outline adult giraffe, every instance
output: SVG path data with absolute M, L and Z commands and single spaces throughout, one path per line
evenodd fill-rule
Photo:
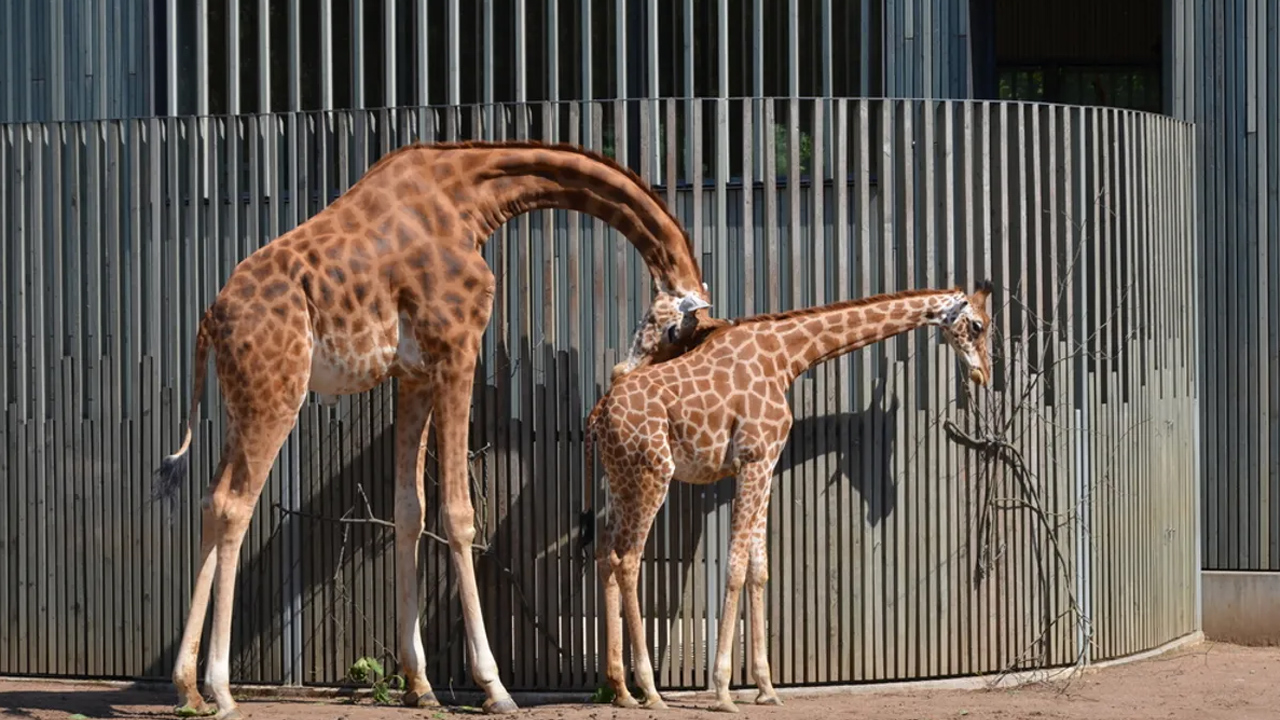
M 221 461 L 202 499 L 201 547 L 191 605 L 173 674 L 183 713 L 213 713 L 196 686 L 196 663 L 204 617 L 217 578 L 206 681 L 220 718 L 240 717 L 229 687 L 229 651 L 234 584 L 240 546 L 266 477 L 310 390 L 328 397 L 365 391 L 394 376 L 401 380 L 397 399 L 395 511 L 400 660 L 406 680 L 405 704 L 435 705 L 420 634 L 416 578 L 418 541 L 426 519 L 422 476 L 429 421 L 435 419 L 445 529 L 458 578 L 473 678 L 486 694 L 485 712 L 504 713 L 518 709 L 500 680 L 484 628 L 470 549 L 475 531 L 466 467 L 469 410 L 477 357 L 495 294 L 495 277 L 479 251 L 488 237 L 507 220 L 536 209 L 561 208 L 591 214 L 618 230 L 641 252 L 659 292 L 641 324 L 625 362 L 628 370 L 647 365 L 659 341 L 685 338 L 709 303 L 688 235 L 652 189 L 632 171 L 603 156 L 575 146 L 520 142 L 410 144 L 384 156 L 349 190 L 312 218 L 252 253 L 237 266 L 198 325 L 189 426 L 179 451 L 165 458 L 156 473 L 154 495 L 171 496 L 187 473 L 189 450 L 211 349 L 229 420 Z

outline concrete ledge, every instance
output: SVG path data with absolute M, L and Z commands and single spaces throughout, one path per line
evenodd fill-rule
M 1202 571 L 1203 600 L 1202 621 L 1205 637 L 1210 640 L 1243 645 L 1268 646 L 1280 644 L 1280 572 L 1228 571 Z
M 1014 687 L 1030 683 L 1064 680 L 1116 666 L 1139 661 L 1198 644 L 1205 639 L 1204 634 L 1196 631 L 1147 651 L 1090 665 L 1048 668 L 1001 675 L 982 675 L 953 678 L 857 684 L 777 687 L 779 695 L 790 697 L 879 693 L 904 693 L 929 690 L 977 690 Z M 369 691 L 335 687 L 232 685 L 233 694 L 239 699 L 308 700 L 368 697 Z M 88 685 L 173 694 L 172 684 L 160 681 L 81 680 L 66 678 L 13 677 L 0 679 L 22 682 Z M 579 704 L 588 702 L 589 692 L 515 692 L 510 695 L 522 708 L 550 704 Z M 437 686 L 436 693 L 444 705 L 479 705 L 485 698 L 476 690 L 451 691 Z M 674 699 L 714 698 L 714 694 L 708 690 L 662 690 L 663 698 Z M 749 702 L 755 698 L 755 687 L 744 687 L 731 691 L 737 702 Z

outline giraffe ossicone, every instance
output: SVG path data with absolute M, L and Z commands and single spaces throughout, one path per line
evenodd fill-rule
M 649 707 L 664 706 L 653 679 L 637 592 L 640 559 L 650 528 L 674 478 L 690 484 L 709 484 L 733 474 L 738 478 L 729 545 L 728 576 L 713 672 L 718 710 L 737 712 L 729 691 L 730 663 L 740 590 L 749 587 L 754 676 L 759 690 L 758 704 L 782 704 L 771 683 L 763 605 L 768 566 L 765 532 L 772 474 L 791 428 L 792 416 L 785 392 L 798 376 L 812 366 L 898 334 L 929 325 L 940 326 L 942 337 L 969 369 L 969 379 L 980 385 L 990 382 L 990 321 L 987 310 L 991 284 L 982 282 L 970 296 L 958 288 L 899 292 L 787 312 L 711 322 L 695 330 L 696 345 L 671 359 L 614 376 L 611 386 L 586 417 L 585 459 L 587 469 L 580 537 L 583 549 L 592 541 L 595 518 L 590 492 L 596 454 L 602 461 L 609 493 L 607 521 L 597 543 L 596 558 L 605 592 L 605 674 L 619 707 L 637 706 L 627 687 L 622 659 L 622 618 L 625 614 L 637 682 Z
M 480 251 L 486 241 L 506 220 L 534 210 L 556 208 L 582 212 L 604 220 L 635 245 L 660 289 L 636 332 L 627 361 L 635 368 L 648 364 L 668 335 L 683 341 L 708 321 L 705 305 L 685 300 L 708 293 L 688 235 L 652 188 L 628 168 L 607 157 L 576 146 L 517 141 L 414 144 L 389 152 L 325 209 L 241 260 L 198 324 L 188 425 L 182 444 L 156 471 L 152 495 L 171 498 L 183 482 L 211 350 L 229 419 L 220 462 L 202 498 L 201 542 L 191 603 L 172 675 L 185 714 L 215 710 L 222 719 L 241 715 L 229 690 L 231 622 L 239 549 L 269 471 L 309 392 L 329 403 L 338 396 L 366 391 L 394 377 L 399 379 L 395 425 L 395 537 L 399 672 L 405 679 L 405 704 L 435 705 L 419 625 L 417 552 L 427 512 L 423 481 L 427 428 L 435 423 L 442 513 L 463 612 L 469 666 L 490 714 L 518 709 L 500 680 L 485 630 L 471 552 L 475 521 L 467 473 L 468 425 L 477 357 L 496 293 L 495 277 Z M 196 684 L 197 659 L 206 610 L 214 603 L 206 681 L 215 703 L 206 703 Z

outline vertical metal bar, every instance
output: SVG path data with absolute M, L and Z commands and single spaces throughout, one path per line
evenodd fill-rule
M 780 281 L 781 269 L 779 260 L 778 235 L 776 134 L 774 130 L 775 103 L 771 97 L 762 100 L 764 106 L 762 116 L 763 123 L 761 130 L 764 161 L 762 170 L 764 179 L 763 194 L 765 203 L 763 228 L 765 233 L 766 273 L 766 312 L 776 312 L 781 309 L 780 298 Z
M 583 30 L 579 38 L 581 45 L 580 67 L 582 85 L 579 89 L 579 94 L 582 100 L 589 103 L 593 98 L 592 53 L 593 49 L 592 36 L 592 0 L 581 0 L 580 8 L 581 26 Z M 588 112 L 588 116 L 584 120 L 582 145 L 591 147 L 595 141 L 591 119 L 595 110 L 595 105 L 588 104 L 583 106 Z M 595 350 L 600 351 L 598 346 Z
M 757 98 L 745 98 L 742 103 L 742 117 L 743 127 L 741 152 L 743 157 L 742 178 L 742 202 L 741 221 L 743 264 L 743 304 L 741 310 L 742 315 L 755 314 L 757 285 L 755 235 L 754 187 L 753 148 L 754 142 L 753 117 L 757 112 L 756 108 Z
M 5 298 L 5 307 L 0 308 L 0 428 L 3 428 L 10 401 L 10 387 L 9 376 L 13 349 L 17 344 L 17 338 L 13 335 L 14 325 L 10 320 L 10 314 L 16 306 L 17 291 L 24 283 L 13 281 L 9 275 L 8 251 L 0 249 L 0 298 Z M 15 233 L 16 227 L 10 225 L 7 199 L 10 195 L 9 164 L 12 127 L 0 124 L 0 248 L 17 248 Z M 7 626 L 9 615 L 0 613 L 0 626 Z M 0 608 L 6 601 L 7 591 L 0 592 Z M 5 662 L 7 653 L 0 652 L 0 663 Z M 7 450 L 4 443 L 0 441 L 0 449 Z M 0 539 L 7 540 L 7 536 L 0 532 Z
M 833 147 L 834 209 L 835 300 L 842 300 L 851 298 L 850 280 L 854 270 L 850 264 L 849 231 L 848 100 L 840 97 L 835 103 Z M 832 673 L 844 681 L 852 681 L 856 675 L 856 667 L 852 662 L 855 604 L 852 587 L 859 582 L 853 575 L 851 563 L 856 562 L 853 544 L 854 529 L 851 524 L 841 523 L 838 529 L 838 554 L 845 562 L 839 562 L 836 614 L 837 634 L 833 640 L 839 649 Z M 838 361 L 837 374 L 839 385 L 837 410 L 839 414 L 836 428 L 838 453 L 850 453 L 850 416 L 853 406 L 850 389 L 854 379 L 851 357 L 847 354 Z M 838 493 L 837 510 L 841 517 L 851 517 L 851 489 L 841 486 Z
M 209 112 L 209 55 L 208 16 L 207 0 L 195 0 L 196 28 L 196 66 L 197 115 L 206 116 Z
M 32 289 L 26 310 L 29 315 L 24 341 L 30 346 L 30 364 L 27 377 L 32 389 L 28 428 L 31 432 L 43 428 L 48 418 L 47 368 L 49 353 L 45 335 L 47 331 L 45 320 L 47 277 L 51 272 L 45 257 L 45 161 L 48 127 L 40 124 L 31 124 L 29 165 L 22 169 L 29 177 L 30 200 L 28 220 L 30 238 L 28 264 Z M 32 636 L 26 641 L 32 645 L 32 671 L 43 674 L 50 672 L 48 648 L 38 646 L 40 636 L 48 637 L 50 617 L 46 609 L 49 601 L 45 569 L 51 563 L 44 556 L 49 541 L 45 535 L 48 522 L 39 522 L 40 527 L 28 540 L 28 615 L 26 619 Z M 34 432 L 27 446 L 31 452 L 28 502 L 25 517 L 44 519 L 49 482 L 45 442 L 36 440 Z M 96 611 L 100 608 L 99 584 L 87 594 L 87 629 L 92 642 L 99 635 L 100 617 Z M 91 664 L 90 673 L 100 670 L 100 664 Z M 100 568 L 90 567 L 91 574 Z
M 111 98 L 108 92 L 109 85 L 108 70 L 108 62 L 107 39 L 104 32 L 99 38 L 96 49 L 94 72 L 95 103 L 96 113 L 95 118 L 106 118 L 109 114 L 109 102 Z M 98 28 L 105 30 L 108 26 L 108 3 L 99 1 L 96 5 Z
M 240 29 L 238 6 L 238 0 L 228 4 L 226 35 L 227 50 L 226 55 L 227 101 L 227 112 L 231 115 L 237 115 L 241 112 L 240 55 Z M 328 5 L 332 0 L 322 0 L 321 14 L 322 34 L 328 26 L 330 15 Z M 322 52 L 327 52 L 330 43 L 326 40 Z M 326 61 L 324 67 L 329 68 Z M 329 87 L 331 92 L 331 77 Z
M 649 139 L 652 155 L 650 159 L 652 172 L 649 182 L 659 184 L 667 182 L 663 164 L 661 160 L 663 151 L 661 142 L 663 127 L 660 115 L 660 105 L 657 99 L 660 95 L 660 54 L 658 12 L 659 0 L 647 0 L 645 18 L 646 16 L 646 88 L 644 93 L 653 121 L 650 130 L 651 135 Z M 667 133 L 673 132 L 674 128 L 666 128 Z
M 167 97 L 167 114 L 171 116 L 179 115 L 178 92 L 178 63 L 177 0 L 164 0 L 166 4 L 166 18 L 165 61 L 166 73 L 165 78 Z
M 695 168 L 701 168 L 701 157 L 695 158 L 691 148 L 701 146 L 695 137 L 692 120 L 696 101 L 692 100 L 696 96 L 695 83 L 694 50 L 694 28 L 695 20 L 693 0 L 683 0 L 683 19 L 682 72 L 684 97 L 688 100 L 686 104 L 686 147 L 690 149 L 686 154 L 685 177 L 689 178 L 694 174 Z M 693 187 L 695 200 L 701 191 L 701 186 L 696 184 Z M 694 221 L 695 231 L 699 236 L 697 225 L 699 218 L 695 215 Z M 695 251 L 700 255 L 701 250 L 695 238 Z M 674 177 L 668 182 L 675 182 Z
M 832 33 L 832 0 L 822 0 L 819 32 L 821 37 L 822 61 L 822 85 L 821 89 L 822 97 L 833 97 L 833 56 Z M 870 43 L 870 37 L 864 35 L 860 44 L 864 45 Z M 870 5 L 865 0 L 860 5 Z
M 490 138 L 494 137 L 494 77 L 495 73 L 494 56 L 494 0 L 482 0 L 482 92 L 483 114 L 485 121 L 485 131 Z
M 581 291 L 581 267 L 580 250 L 582 238 L 582 214 L 568 214 L 568 220 L 566 272 L 567 276 L 567 292 L 570 308 L 567 318 L 568 344 L 573 351 L 577 351 L 577 361 L 570 371 L 580 378 L 587 376 L 587 368 L 583 368 L 581 350 L 583 343 L 581 324 L 585 303 Z M 568 142 L 577 145 L 581 126 L 579 117 L 581 105 L 571 101 L 568 108 Z M 584 655 L 591 657 L 596 649 L 596 634 L 587 629 L 586 635 L 579 646 Z M 577 607 L 585 617 L 591 617 L 594 609 L 594 593 L 587 591 Z M 574 429 L 581 429 L 577 419 L 582 416 L 577 398 L 581 393 L 580 389 L 575 393 L 570 415 L 574 418 Z M 593 475 L 593 468 L 584 466 L 581 471 L 585 475 L 575 479 L 574 487 L 584 487 Z M 586 663 L 586 670 L 582 682 L 590 685 L 592 663 Z M 586 587 L 595 588 L 595 584 L 588 562 L 587 579 L 591 584 Z M 581 449 L 580 445 L 575 444 L 575 449 Z
M 832 522 L 839 495 L 812 491 L 816 484 L 805 487 L 820 521 L 813 528 L 812 551 L 816 557 L 806 566 L 816 568 L 814 594 L 815 613 L 807 619 L 814 629 L 810 657 L 817 656 L 816 668 L 811 662 L 808 677 L 814 681 L 829 682 L 837 675 L 839 661 L 836 638 L 839 632 L 837 616 L 833 604 L 839 592 L 839 572 L 833 565 L 836 553 L 835 543 L 839 533 L 838 521 Z M 811 304 L 818 305 L 828 302 L 829 292 L 828 281 L 839 262 L 830 263 L 826 206 L 824 188 L 826 171 L 824 157 L 831 140 L 825 130 L 830 107 L 824 98 L 814 101 L 813 124 L 814 131 L 812 185 L 813 198 L 810 219 L 812 241 L 811 272 L 812 283 Z M 816 411 L 823 420 L 816 438 L 817 467 L 811 470 L 814 479 L 832 477 L 832 458 L 822 450 L 831 446 L 832 436 L 839 422 L 836 404 L 837 362 L 827 362 L 816 368 Z
M 393 0 L 383 0 L 383 35 L 384 91 L 383 108 L 395 108 L 397 104 L 397 76 L 396 72 L 397 60 L 397 22 L 396 7 L 397 3 Z M 383 130 L 389 131 L 390 127 Z
M 729 78 L 729 67 L 728 0 L 719 0 L 717 15 L 717 42 L 718 98 L 716 102 L 716 159 L 715 190 L 716 242 L 714 253 L 716 258 L 716 294 L 719 298 L 718 303 L 727 309 L 730 299 L 729 258 L 726 184 L 730 174 Z M 702 192 L 699 187 L 694 192 Z
M 514 24 L 515 44 L 515 100 L 518 105 L 518 111 L 523 119 L 528 117 L 528 108 L 522 107 L 527 101 L 527 78 L 528 74 L 527 51 L 527 28 L 526 5 L 525 0 L 515 0 L 515 20 Z
M 558 125 L 559 113 L 560 90 L 559 67 L 559 17 L 558 12 L 559 0 L 546 0 L 546 28 L 547 86 L 547 98 L 553 105 L 553 122 Z
M 128 96 L 131 89 L 128 76 L 124 72 L 124 55 L 133 47 L 129 42 L 129 28 L 125 27 L 123 3 L 117 2 L 110 5 L 112 31 L 110 37 L 120 38 L 118 42 L 110 46 L 108 57 L 110 61 L 108 72 L 112 84 L 105 90 L 111 105 L 107 117 L 119 119 L 133 112 L 128 105 Z
M 417 103 L 424 108 L 429 105 L 429 54 L 428 3 L 416 3 L 415 21 L 416 53 L 416 75 Z M 424 111 L 420 116 L 421 135 L 426 135 L 425 127 L 428 114 Z
M 447 101 L 449 105 L 456 106 L 460 104 L 460 47 L 459 12 L 459 0 L 448 0 L 446 23 L 447 27 L 446 37 L 448 38 L 447 54 L 448 58 L 447 63 Z M 448 131 L 452 140 L 456 131 L 454 119 L 455 115 L 451 110 L 447 117 Z
M 348 19 L 350 23 L 350 85 L 352 101 L 351 107 L 359 110 L 366 108 L 365 83 L 364 6 L 364 0 L 350 0 L 350 14 Z M 355 114 L 357 135 L 362 135 L 364 114 Z M 365 138 L 359 137 L 360 146 L 363 146 Z M 268 0 L 259 0 L 264 3 Z
M 629 97 L 627 82 L 628 67 L 627 56 L 627 0 L 615 0 L 615 31 L 614 46 L 615 68 L 615 89 L 614 98 L 625 99 Z M 621 112 L 615 119 L 615 146 L 621 148 L 629 141 L 628 135 L 617 127 L 625 127 L 625 112 Z M 618 109 L 622 110 L 625 106 L 619 104 Z
M 289 74 L 288 87 L 288 110 L 295 113 L 301 110 L 301 71 L 300 32 L 300 5 L 302 0 L 288 0 L 287 15 L 287 35 L 288 39 L 287 60 Z M 291 120 L 293 131 L 290 138 L 297 139 L 296 125 L 297 117 L 293 117 Z M 302 207 L 303 203 L 296 196 L 291 194 L 291 198 L 296 208 Z M 291 170 L 289 177 L 293 178 L 295 170 Z
M 788 95 L 793 98 L 799 97 L 800 83 L 799 38 L 799 0 L 788 0 L 788 18 L 787 22 L 788 36 L 787 66 L 788 70 Z M 794 172 L 794 167 L 789 170 Z
M 16 87 L 18 83 L 17 65 L 18 61 L 18 42 L 14 36 L 18 34 L 17 25 L 14 16 L 16 3 L 7 0 L 0 4 L 0 17 L 4 18 L 0 26 L 0 45 L 3 49 L 4 62 L 0 66 L 0 102 L 4 102 L 0 109 L 0 122 L 14 122 L 18 120 Z
M 50 95 L 50 120 L 62 121 L 67 119 L 65 98 L 69 84 L 65 67 L 65 53 L 64 2 L 56 1 L 50 4 L 51 16 L 50 20 L 49 57 L 50 64 L 48 84 Z M 8 113 L 0 113 L 0 121 L 4 120 Z
M 764 98 L 764 59 L 765 37 L 764 0 L 753 0 L 752 13 L 752 98 Z M 752 139 L 753 154 L 758 157 L 764 152 L 763 139 L 773 132 L 772 125 L 764 123 L 763 110 L 757 104 L 753 117 L 756 132 Z M 764 164 L 758 164 L 762 179 L 766 168 Z M 748 177 L 743 180 L 755 180 Z
M 319 4 L 318 10 L 320 17 L 320 54 L 321 110 L 330 110 L 334 108 L 332 19 L 333 17 L 332 0 L 318 0 Z M 327 204 L 327 197 L 322 186 L 322 196 L 321 205 Z M 231 18 L 235 18 L 235 13 L 229 13 L 228 27 L 231 28 Z M 237 93 L 229 93 L 231 97 L 235 97 Z M 322 118 L 321 123 L 328 122 Z M 318 128 L 322 133 L 324 128 Z M 234 64 L 228 67 L 235 68 Z M 425 14 L 425 8 L 421 11 Z

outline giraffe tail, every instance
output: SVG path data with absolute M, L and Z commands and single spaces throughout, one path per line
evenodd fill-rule
M 193 388 L 186 432 L 182 443 L 176 452 L 165 457 L 153 475 L 152 500 L 166 500 L 172 509 L 175 494 L 189 471 L 189 458 L 188 453 L 193 439 L 193 428 L 199 417 L 199 401 L 203 392 L 207 371 L 207 357 L 210 345 L 211 335 L 210 331 L 211 313 L 207 308 L 200 321 L 196 339 L 193 369 Z
M 594 445 L 596 425 L 603 407 L 604 401 L 603 396 L 589 414 L 585 423 L 584 446 L 583 505 L 579 520 L 580 532 L 580 549 L 585 560 L 587 556 L 587 549 L 594 540 L 596 519 L 592 498 L 592 494 L 594 474 Z

